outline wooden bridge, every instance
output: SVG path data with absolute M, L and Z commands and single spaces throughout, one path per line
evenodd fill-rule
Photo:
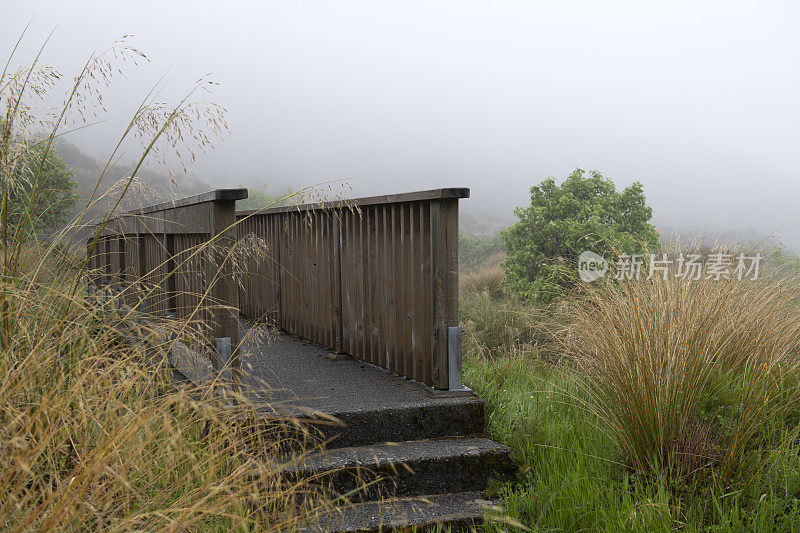
M 342 425 L 321 430 L 322 438 L 330 441 L 324 456 L 305 462 L 303 476 L 334 468 L 337 473 L 360 469 L 368 455 L 381 490 L 356 507 L 308 526 L 312 529 L 347 531 L 439 523 L 465 524 L 480 518 L 484 503 L 481 494 L 491 473 L 508 468 L 508 449 L 483 437 L 483 402 L 461 384 L 461 331 L 458 325 L 458 201 L 469 196 L 469 189 L 451 188 L 402 194 L 236 212 L 235 201 L 248 197 L 246 189 L 225 189 L 120 214 L 99 227 L 87 244 L 91 264 L 90 291 L 111 290 L 136 311 L 155 316 L 173 315 L 193 322 L 215 342 L 208 371 L 216 379 L 230 366 L 230 379 L 253 397 L 290 410 L 325 413 L 342 421 Z M 265 324 L 281 332 L 269 342 L 249 333 L 256 324 Z M 197 369 L 177 368 L 192 378 Z M 352 479 L 331 472 L 334 480 Z M 396 469 L 398 462 L 410 468 Z

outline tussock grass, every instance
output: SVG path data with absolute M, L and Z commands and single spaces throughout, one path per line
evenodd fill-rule
M 591 288 L 564 309 L 571 318 L 563 343 L 573 356 L 584 379 L 585 407 L 602 421 L 602 425 L 637 470 L 679 469 L 687 476 L 712 466 L 716 475 L 728 477 L 747 464 L 746 453 L 754 437 L 773 420 L 780 419 L 797 408 L 800 395 L 797 385 L 800 312 L 796 285 L 783 278 L 776 282 L 748 282 L 703 280 L 692 282 L 656 278 L 629 282 L 620 287 L 610 283 Z M 708 410 L 724 409 L 723 416 L 708 417 Z
M 666 471 L 648 474 L 633 471 L 624 461 L 615 442 L 582 404 L 583 390 L 578 373 L 560 366 L 508 357 L 493 360 L 470 358 L 465 363 L 465 382 L 486 400 L 489 436 L 512 447 L 519 470 L 515 480 L 495 486 L 490 496 L 503 498 L 506 515 L 535 531 L 689 531 L 764 532 L 797 530 L 800 526 L 800 473 L 797 467 L 800 443 L 796 429 L 778 424 L 765 428 L 758 445 L 748 451 L 750 460 L 767 466 L 731 487 L 731 481 L 712 477 L 701 484 L 697 478 L 673 477 Z M 490 517 L 484 531 L 517 531 L 506 522 Z
M 493 495 L 504 499 L 507 516 L 535 531 L 779 531 L 800 529 L 800 410 L 797 373 L 800 314 L 796 279 L 784 272 L 755 281 L 681 281 L 660 279 L 585 285 L 557 306 L 542 308 L 528 307 L 472 281 L 470 272 L 462 275 L 461 320 L 465 328 L 465 382 L 487 401 L 488 435 L 512 447 L 519 470 L 515 480 L 495 486 Z M 506 531 L 510 522 L 490 519 L 485 531 Z M 479 271 L 476 279 L 490 276 Z M 526 331 L 543 333 L 526 337 Z
M 491 297 L 487 292 L 478 292 L 461 297 L 460 305 L 461 313 L 461 324 L 464 329 L 464 352 L 471 356 L 489 359 L 495 359 L 505 356 L 521 357 L 527 359 L 535 358 L 546 353 L 549 345 L 548 320 L 547 315 L 538 308 L 527 306 L 511 300 L 498 300 Z
M 502 259 L 491 262 L 479 269 L 468 271 L 460 276 L 461 291 L 467 294 L 474 293 L 484 293 L 495 299 L 499 299 L 503 297 L 503 290 L 502 283 L 505 276 L 504 272 L 501 266 Z

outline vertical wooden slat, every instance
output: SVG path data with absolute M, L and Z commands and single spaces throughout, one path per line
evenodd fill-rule
M 176 237 L 180 237 L 173 234 L 165 234 L 164 237 L 166 245 L 166 270 L 164 283 L 165 287 L 167 302 L 167 311 L 172 312 L 176 311 L 177 304 L 176 293 L 176 277 L 173 273 L 176 267 L 175 256 L 176 251 L 175 244 Z
M 279 214 L 271 218 L 272 229 L 274 237 L 274 243 L 272 248 L 274 256 L 272 257 L 274 278 L 274 296 L 275 316 L 276 326 L 281 327 L 282 320 L 281 305 L 283 273 L 281 268 L 282 262 L 281 238 L 282 236 L 280 229 L 283 218 Z
M 282 249 L 282 299 L 281 303 L 282 321 L 282 327 L 288 331 L 292 331 L 293 325 L 292 320 L 294 315 L 290 311 L 292 286 L 294 281 L 293 279 L 291 266 L 292 254 L 290 249 L 291 235 L 291 213 L 285 213 L 280 224 L 282 237 L 281 243 Z
M 412 270 L 413 258 L 410 239 L 411 234 L 410 205 L 406 203 L 401 206 L 401 237 L 403 280 L 402 278 L 403 308 L 401 325 L 403 332 L 401 374 L 411 376 L 413 372 L 412 358 L 413 354 L 413 331 L 411 318 L 413 313 L 412 301 L 413 293 L 413 274 Z
M 390 223 L 389 230 L 391 242 L 389 248 L 389 268 L 388 275 L 390 282 L 389 290 L 390 296 L 390 305 L 389 322 L 387 331 L 390 363 L 387 367 L 393 371 L 398 372 L 398 358 L 400 342 L 400 333 L 403 329 L 399 327 L 401 316 L 399 301 L 401 277 L 398 273 L 398 261 L 402 254 L 398 252 L 399 239 L 398 208 L 397 204 L 388 206 L 390 217 Z
M 419 331 L 422 356 L 422 367 L 421 372 L 424 377 L 420 379 L 427 383 L 432 383 L 434 371 L 433 364 L 433 339 L 432 334 L 435 328 L 432 320 L 433 306 L 431 295 L 433 284 L 431 248 L 431 214 L 429 202 L 423 202 L 419 204 L 420 216 L 420 281 L 421 293 L 425 296 L 421 299 L 419 312 L 421 319 L 419 323 Z
M 372 363 L 376 363 L 373 330 L 374 317 L 373 313 L 374 305 L 374 257 L 373 238 L 374 216 L 374 207 L 364 209 L 363 231 L 364 255 L 364 323 L 365 349 L 365 355 L 368 361 Z
M 358 274 L 357 278 L 358 292 L 359 317 L 358 334 L 358 347 L 359 353 L 363 359 L 369 360 L 368 356 L 366 324 L 366 297 L 367 299 L 365 278 L 367 274 L 365 264 L 367 259 L 365 253 L 366 247 L 364 243 L 365 237 L 365 230 L 364 232 L 365 221 L 364 212 L 358 214 L 356 227 L 358 232 L 356 253 L 358 260 Z
M 115 236 L 106 238 L 108 260 L 110 277 L 110 281 L 109 285 L 114 289 L 117 289 L 119 284 L 119 262 L 118 245 L 119 241 L 118 237 Z
M 145 240 L 146 236 L 143 234 L 139 234 L 136 239 L 137 241 L 137 268 L 136 273 L 138 286 L 136 294 L 137 298 L 137 302 L 134 304 L 139 311 L 144 311 L 146 307 L 143 300 L 145 294 L 143 281 L 144 277 L 147 273 L 147 258 L 145 244 Z
M 388 225 L 388 205 L 383 205 L 379 207 L 380 211 L 380 225 L 375 227 L 379 234 L 379 274 L 377 278 L 380 283 L 379 296 L 380 294 L 380 306 L 381 312 L 380 319 L 380 365 L 386 368 L 390 368 L 390 359 L 388 351 L 389 341 L 390 336 L 389 331 L 390 320 L 389 315 L 390 288 L 393 283 L 389 276 L 390 265 L 388 259 L 389 240 Z
M 324 343 L 323 319 L 326 307 L 319 298 L 322 283 L 320 278 L 321 274 L 319 265 L 321 242 L 320 244 L 322 230 L 319 211 L 313 211 L 310 218 L 312 225 L 310 229 L 310 251 L 308 264 L 309 268 L 309 276 L 306 287 L 310 287 L 311 291 L 305 295 L 305 299 L 306 305 L 310 307 L 308 311 L 310 339 L 320 339 L 316 342 Z

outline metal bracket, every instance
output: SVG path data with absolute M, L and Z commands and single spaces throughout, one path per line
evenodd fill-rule
M 462 353 L 461 349 L 462 345 L 462 337 L 463 329 L 459 326 L 452 326 L 448 328 L 448 391 L 472 391 L 469 388 L 464 386 L 462 380 Z
M 232 361 L 231 360 L 232 352 L 231 341 L 231 337 L 212 337 L 214 348 L 212 356 L 213 357 L 212 364 L 214 371 L 221 375 L 224 374 L 230 370 Z

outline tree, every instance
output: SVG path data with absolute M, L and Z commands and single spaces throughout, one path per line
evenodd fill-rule
M 72 173 L 61 158 L 52 150 L 47 150 L 39 143 L 25 149 L 19 164 L 15 166 L 12 179 L 8 185 L 8 220 L 10 227 L 19 228 L 21 224 L 31 230 L 54 229 L 66 222 L 74 206 L 78 196 L 75 191 L 75 184 L 72 180 Z
M 583 250 L 590 250 L 606 257 L 620 253 L 645 253 L 658 247 L 658 234 L 651 223 L 652 209 L 646 205 L 642 185 L 636 181 L 619 193 L 612 181 L 602 176 L 600 172 L 577 169 L 559 186 L 551 177 L 530 189 L 531 203 L 529 207 L 515 209 L 518 222 L 503 232 L 508 256 L 504 264 L 507 288 L 526 299 L 546 303 L 558 298 L 577 281 L 577 257 Z

